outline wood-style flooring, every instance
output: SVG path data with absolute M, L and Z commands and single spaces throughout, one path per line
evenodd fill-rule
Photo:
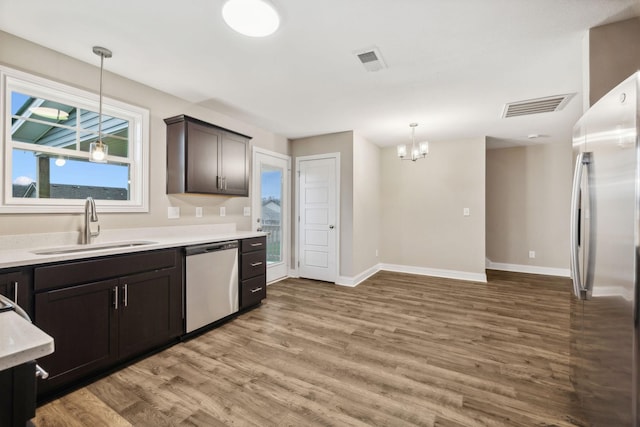
M 480 426 L 582 426 L 569 378 L 569 322 L 570 282 L 563 278 L 489 271 L 487 284 L 381 271 L 354 289 L 301 279 L 288 279 L 269 286 L 267 300 L 258 308 L 196 338 L 174 346 L 39 408 L 33 421 L 37 427 L 58 426 L 401 426 L 405 425 L 463 427 Z

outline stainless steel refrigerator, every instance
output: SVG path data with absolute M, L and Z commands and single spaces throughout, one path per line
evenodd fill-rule
M 640 272 L 638 263 L 640 202 L 638 127 L 638 95 L 640 76 L 639 72 L 628 78 L 591 107 L 574 127 L 573 145 L 576 157 L 571 209 L 571 265 L 574 296 L 571 302 L 571 377 L 583 415 L 591 426 L 640 426 L 638 415 L 638 291 Z

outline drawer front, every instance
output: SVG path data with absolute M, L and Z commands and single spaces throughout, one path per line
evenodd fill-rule
M 80 261 L 71 261 L 53 265 L 38 267 L 34 269 L 34 283 L 35 291 L 38 292 L 108 279 L 114 277 L 129 275 L 137 273 L 175 267 L 178 259 L 176 249 L 171 249 L 110 256 L 110 257 L 88 259 Z
M 263 275 L 241 282 L 241 308 L 248 307 L 259 303 L 262 299 L 266 298 L 266 276 Z
M 259 237 L 247 239 L 243 239 L 241 245 L 241 252 L 249 252 L 261 250 L 266 250 L 266 236 L 261 236 L 263 237 Z
M 260 251 L 252 252 L 241 255 L 241 263 L 242 267 L 241 276 L 241 280 L 244 280 L 261 275 L 266 275 L 266 251 L 262 250 Z

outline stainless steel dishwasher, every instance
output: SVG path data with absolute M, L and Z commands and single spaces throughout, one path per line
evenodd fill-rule
M 239 307 L 238 286 L 238 241 L 228 241 L 219 243 L 205 244 L 186 248 L 186 283 L 185 287 L 186 299 L 186 332 L 188 333 L 212 323 L 238 311 Z

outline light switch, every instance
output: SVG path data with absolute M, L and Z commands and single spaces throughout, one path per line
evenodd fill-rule
M 464 209 L 463 207 L 463 216 L 470 216 L 470 209 L 465 207 Z
M 195 210 L 195 216 L 199 218 L 203 216 L 203 208 L 201 207 L 196 207 Z
M 243 211 L 243 215 L 247 217 L 251 215 L 251 212 L 250 207 L 244 207 Z
M 226 207 L 222 206 L 221 208 L 220 206 L 219 212 L 221 217 L 227 216 L 226 215 Z
M 180 209 L 179 207 L 175 207 L 172 206 L 168 207 L 168 219 L 176 219 L 180 218 Z

